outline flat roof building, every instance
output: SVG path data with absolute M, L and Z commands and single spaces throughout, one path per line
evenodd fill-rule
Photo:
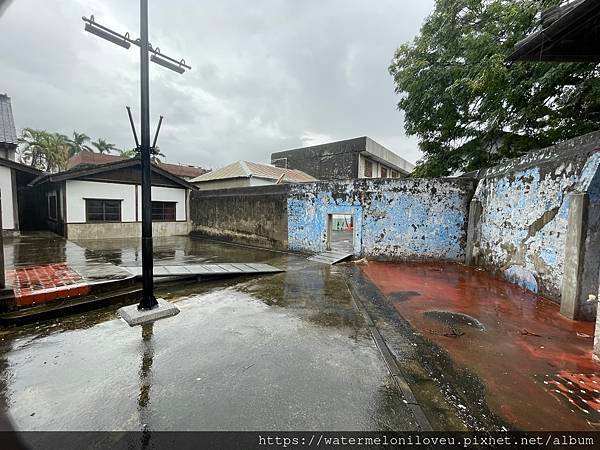
M 365 178 L 392 178 L 405 177 L 413 171 L 414 165 L 368 137 L 364 136 L 356 138 L 290 150 L 272 153 L 270 162 L 277 167 L 302 171 L 318 179 L 327 180 Z

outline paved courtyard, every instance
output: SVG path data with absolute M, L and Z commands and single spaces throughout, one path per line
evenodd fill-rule
M 307 262 L 303 257 L 185 238 L 156 239 L 157 263 L 181 264 L 203 261 L 269 262 L 288 271 L 277 275 L 209 281 L 176 288 L 163 288 L 162 295 L 181 307 L 180 315 L 143 327 L 130 327 L 117 317 L 116 306 L 34 325 L 2 330 L 0 350 L 0 399 L 17 429 L 24 430 L 270 430 L 333 430 L 413 430 L 419 428 L 393 382 L 364 321 L 355 308 L 341 269 Z M 79 259 L 125 265 L 138 263 L 140 255 L 137 240 L 87 241 L 82 255 L 75 249 Z M 58 251 L 68 260 L 70 248 Z
M 146 326 L 130 328 L 116 315 L 117 305 L 32 325 L 0 329 L 0 404 L 18 430 L 419 430 L 419 423 L 391 375 L 371 334 L 374 324 L 398 365 L 434 430 L 568 429 L 598 430 L 600 403 L 598 395 L 599 367 L 590 359 L 593 324 L 571 322 L 559 315 L 557 305 L 482 271 L 453 264 L 354 262 L 332 266 L 311 262 L 302 256 L 184 237 L 155 239 L 156 265 L 185 265 L 203 263 L 267 263 L 286 271 L 280 274 L 223 278 L 158 286 L 158 294 L 179 306 L 181 314 Z M 72 264 L 81 268 L 136 266 L 142 262 L 138 239 L 91 240 L 74 243 L 56 238 L 40 252 L 40 263 Z M 35 258 L 35 246 L 25 238 L 22 248 L 8 247 L 10 268 L 28 267 Z

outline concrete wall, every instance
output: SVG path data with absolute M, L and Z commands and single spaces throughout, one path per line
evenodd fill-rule
M 461 261 L 464 257 L 467 226 L 468 205 L 474 190 L 474 182 L 466 179 L 380 179 L 314 183 L 292 186 L 288 203 L 288 241 L 290 250 L 306 252 L 320 252 L 326 250 L 328 216 L 334 214 L 352 214 L 354 219 L 353 244 L 355 256 L 394 260 L 419 259 L 439 259 Z
M 593 133 L 549 148 L 528 153 L 525 157 L 508 161 L 483 172 L 473 200 L 468 256 L 469 262 L 502 272 L 507 279 L 530 290 L 560 301 L 565 283 L 564 277 L 568 259 L 568 237 L 571 232 L 570 217 L 572 213 L 574 194 L 588 191 L 600 163 L 600 133 Z
M 357 177 L 358 171 L 358 156 L 360 152 L 365 151 L 366 147 L 366 137 L 361 137 L 337 142 L 329 143 L 297 149 L 273 153 L 271 156 L 271 164 L 284 168 L 300 170 L 318 179 L 329 180 L 343 180 Z
M 141 237 L 141 222 L 129 222 L 127 223 L 75 223 L 67 224 L 67 229 L 68 239 L 73 240 L 98 239 L 109 238 L 124 238 Z M 189 222 L 184 221 L 182 222 L 153 222 L 153 236 L 157 237 L 166 236 L 188 235 L 191 230 Z
M 288 246 L 287 237 L 287 194 L 289 189 L 288 185 L 274 185 L 235 189 L 230 189 L 192 192 L 190 202 L 191 221 L 192 233 L 199 235 L 240 243 L 244 243 L 271 248 L 286 250 Z
M 0 189 L 2 201 L 2 230 L 15 230 L 14 211 L 15 206 L 13 196 L 13 178 L 12 169 L 4 166 L 0 166 Z

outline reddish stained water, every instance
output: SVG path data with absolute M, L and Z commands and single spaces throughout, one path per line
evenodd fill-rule
M 527 430 L 600 430 L 600 365 L 592 361 L 594 323 L 570 321 L 559 314 L 559 306 L 549 300 L 513 285 L 487 272 L 455 264 L 370 262 L 362 269 L 405 319 L 426 337 L 446 350 L 457 366 L 468 368 L 482 380 L 486 387 L 486 400 L 491 409 L 518 429 Z M 441 311 L 466 314 L 478 320 L 485 328 L 485 332 L 461 322 L 442 322 L 424 312 Z

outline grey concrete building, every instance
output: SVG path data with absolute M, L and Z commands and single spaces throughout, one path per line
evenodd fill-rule
M 320 180 L 333 180 L 363 178 L 395 178 L 407 176 L 414 169 L 414 165 L 376 142 L 368 137 L 364 136 L 356 138 L 290 150 L 273 153 L 271 157 L 271 164 L 282 168 L 300 170 Z

